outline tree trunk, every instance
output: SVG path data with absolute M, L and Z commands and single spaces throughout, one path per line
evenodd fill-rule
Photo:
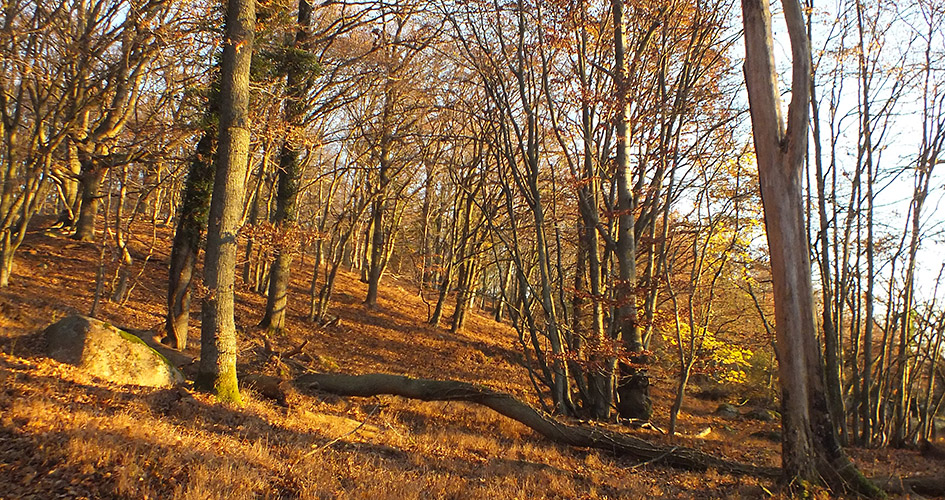
M 220 106 L 221 111 L 215 179 L 210 211 L 204 279 L 209 294 L 203 298 L 201 357 L 195 388 L 215 392 L 217 399 L 241 404 L 236 371 L 236 334 L 234 320 L 234 293 L 238 227 L 240 221 L 250 136 L 248 105 L 249 97 L 249 74 L 255 27 L 255 0 L 229 0 L 227 8 L 224 51 L 222 60 Z
M 451 323 L 451 332 L 456 333 L 462 331 L 469 306 L 473 298 L 475 287 L 479 272 L 478 257 L 474 256 L 468 256 L 465 262 L 461 265 L 459 281 L 460 285 L 456 298 L 456 305 Z
M 495 321 L 500 322 L 503 320 L 507 302 L 509 284 L 512 276 L 513 266 L 511 262 L 509 262 L 505 270 L 501 272 L 501 266 L 497 264 L 500 270 L 502 276 L 500 282 L 499 295 L 495 306 L 494 317 Z
M 102 166 L 97 165 L 93 159 L 86 157 L 81 160 L 81 173 L 79 177 L 79 183 L 81 191 L 81 203 L 76 224 L 76 229 L 72 238 L 81 241 L 90 242 L 94 240 L 95 232 L 95 220 L 101 204 L 100 189 L 107 169 Z
M 381 160 L 380 189 L 373 204 L 370 243 L 370 247 L 367 251 L 369 258 L 367 272 L 368 291 L 364 303 L 372 308 L 377 306 L 378 289 L 383 266 L 385 242 L 384 219 L 386 200 L 387 169 L 385 165 L 386 161 Z
M 307 68 L 300 63 L 294 61 L 287 76 L 288 99 L 284 109 L 285 120 L 289 128 L 280 153 L 280 166 L 278 178 L 278 195 L 276 199 L 276 207 L 272 223 L 283 230 L 288 230 L 297 221 L 297 204 L 301 166 L 299 161 L 300 151 L 303 146 L 299 141 L 297 129 L 301 130 L 307 108 L 304 98 L 307 90 Z M 287 305 L 288 290 L 291 279 L 290 270 L 294 252 L 288 248 L 276 248 L 276 258 L 271 269 L 266 311 L 260 325 L 272 332 L 281 332 L 284 328 Z M 294 49 L 304 50 L 308 37 L 307 30 L 312 18 L 312 8 L 307 0 L 299 0 L 298 15 Z
M 616 324 L 624 348 L 632 357 L 633 364 L 644 363 L 642 336 L 636 320 L 636 245 L 634 229 L 634 203 L 629 156 L 630 137 L 629 125 L 630 115 L 628 62 L 626 58 L 626 23 L 623 0 L 611 0 L 614 23 L 615 74 L 615 90 L 617 94 L 616 145 L 616 172 L 618 224 L 616 246 L 618 272 Z M 617 409 L 623 418 L 648 420 L 653 413 L 649 393 L 649 382 L 646 370 L 620 362 L 616 391 L 618 396 Z
M 81 202 L 79 179 L 81 172 L 81 163 L 78 157 L 78 149 L 73 140 L 67 140 L 65 145 L 66 155 L 66 160 L 65 164 L 66 170 L 60 179 L 64 206 L 57 223 L 61 223 L 64 229 L 74 229 L 77 220 Z
M 814 159 L 816 174 L 817 206 L 819 219 L 820 269 L 823 299 L 823 312 L 822 310 L 825 360 L 825 372 L 827 392 L 827 399 L 835 425 L 838 429 L 841 442 L 847 443 L 845 419 L 846 413 L 842 396 L 841 379 L 842 361 L 841 357 L 840 334 L 832 313 L 834 306 L 833 284 L 831 279 L 830 248 L 828 239 L 829 229 L 826 204 L 827 200 L 820 133 L 819 103 L 816 98 L 815 88 L 812 76 L 811 91 L 811 102 L 814 148 Z
M 214 145 L 217 132 L 215 127 L 207 127 L 198 143 L 195 154 L 190 163 L 190 168 L 182 197 L 179 217 L 170 258 L 167 303 L 167 311 L 165 327 L 166 335 L 162 342 L 173 345 L 177 350 L 184 350 L 187 346 L 190 309 L 192 294 L 191 284 L 196 266 L 202 232 L 206 226 L 214 175 L 213 164 Z
M 825 482 L 837 495 L 851 491 L 868 496 L 880 496 L 881 492 L 860 474 L 840 446 L 827 405 L 823 362 L 817 337 L 808 242 L 804 219 L 802 175 L 807 148 L 811 59 L 803 12 L 798 0 L 782 0 L 793 56 L 792 100 L 790 104 L 786 131 L 782 120 L 774 59 L 770 9 L 766 0 L 743 0 L 746 54 L 745 71 L 764 210 L 774 289 L 777 347 L 782 395 L 782 468 L 785 482 L 805 490 L 807 484 Z
M 600 428 L 569 425 L 558 421 L 551 416 L 516 399 L 510 395 L 464 382 L 445 380 L 416 379 L 403 376 L 383 374 L 349 375 L 309 373 L 296 378 L 295 384 L 303 392 L 321 391 L 344 396 L 355 396 L 366 397 L 386 394 L 427 401 L 464 401 L 485 406 L 507 417 L 522 423 L 550 440 L 570 446 L 601 449 L 641 461 L 662 463 L 683 469 L 704 471 L 710 468 L 726 473 L 773 477 L 777 470 L 722 460 L 699 451 L 679 446 L 665 446 L 654 444 L 642 439 Z
M 14 266 L 13 259 L 16 247 L 13 241 L 13 236 L 11 231 L 3 231 L 0 235 L 0 288 L 8 287 Z
M 437 302 L 428 323 L 434 326 L 438 326 L 442 317 L 444 306 L 452 285 L 452 262 L 450 262 L 444 272 L 442 281 L 441 281 L 438 293 Z

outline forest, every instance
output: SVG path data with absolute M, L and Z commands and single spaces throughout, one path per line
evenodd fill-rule
M 73 498 L 703 498 L 945 496 L 945 150 L 945 4 L 937 0 L 780 0 L 375 0 L 8 0 L 0 24 L 0 499 L 59 492 Z M 160 389 L 81 371 L 53 354 L 52 326 L 78 318 L 146 344 L 181 379 Z

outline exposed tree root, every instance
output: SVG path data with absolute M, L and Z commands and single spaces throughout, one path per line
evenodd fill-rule
M 359 396 L 363 397 L 387 394 L 426 401 L 463 401 L 483 405 L 530 428 L 553 441 L 571 446 L 602 449 L 643 462 L 664 464 L 688 470 L 716 469 L 721 472 L 772 478 L 779 477 L 780 469 L 755 466 L 721 459 L 693 449 L 679 446 L 658 445 L 639 438 L 598 428 L 565 424 L 507 394 L 464 382 L 443 380 L 416 379 L 398 375 L 382 374 L 350 375 L 309 373 L 298 377 L 295 382 L 299 390 L 303 392 L 317 390 L 343 396 Z

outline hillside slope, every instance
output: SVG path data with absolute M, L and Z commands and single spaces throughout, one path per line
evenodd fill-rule
M 485 409 L 461 403 L 424 403 L 393 398 L 309 398 L 289 390 L 285 407 L 247 388 L 245 408 L 226 407 L 186 388 L 156 390 L 110 384 L 40 356 L 42 345 L 36 333 L 47 324 L 70 313 L 89 313 L 94 292 L 101 247 L 37 231 L 23 244 L 11 286 L 0 293 L 0 498 L 48 498 L 50 493 L 66 498 L 380 498 L 764 498 L 775 486 L 755 478 L 684 472 L 652 464 L 634 464 L 603 452 L 570 449 L 550 443 L 528 429 Z M 464 333 L 456 335 L 424 323 L 429 310 L 412 285 L 388 280 L 375 311 L 361 306 L 365 288 L 352 273 L 340 275 L 333 312 L 341 321 L 325 329 L 304 321 L 310 264 L 297 263 L 286 334 L 268 340 L 272 356 L 256 325 L 262 314 L 266 299 L 247 291 L 238 291 L 239 362 L 241 371 L 287 377 L 304 370 L 352 373 L 381 372 L 468 381 L 510 393 L 535 405 L 539 402 L 523 367 L 515 331 L 474 311 Z M 694 447 L 735 460 L 770 466 L 778 464 L 778 444 L 751 434 L 777 431 L 777 424 L 720 419 L 710 414 L 718 403 L 690 398 L 680 426 L 684 436 L 671 440 L 655 431 L 633 431 L 640 437 Z M 100 318 L 140 333 L 153 332 L 162 324 L 169 233 L 165 228 L 147 240 L 134 240 L 135 286 L 126 304 L 102 303 Z M 945 469 L 908 452 L 853 451 L 870 474 L 898 474 Z M 655 389 L 658 427 L 666 422 L 670 381 L 658 379 Z M 287 361 L 278 356 L 305 343 L 301 353 Z M 106 282 L 115 267 L 106 251 Z M 196 336 L 199 315 L 195 310 L 191 333 Z M 712 430 L 701 438 L 692 437 L 707 428 Z M 197 356 L 196 345 L 187 354 Z

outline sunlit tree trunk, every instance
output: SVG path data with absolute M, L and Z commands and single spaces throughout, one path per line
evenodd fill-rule
M 745 68 L 754 138 L 764 210 L 774 292 L 779 375 L 782 393 L 782 466 L 785 481 L 804 490 L 806 484 L 824 482 L 839 494 L 852 490 L 868 496 L 880 496 L 881 492 L 860 474 L 840 446 L 827 405 L 823 363 L 817 336 L 808 242 L 804 218 L 802 173 L 807 153 L 811 58 L 802 8 L 797 0 L 782 0 L 792 51 L 792 98 L 789 108 L 786 128 L 781 116 L 769 5 L 766 0 L 743 0 L 746 54 Z
M 811 61 L 803 11 L 797 0 L 781 0 L 790 38 L 793 67 L 791 104 L 788 110 L 787 129 L 781 117 L 781 101 L 774 62 L 774 43 L 771 32 L 771 15 L 767 0 L 742 0 L 745 28 L 745 72 L 768 240 L 774 296 L 779 375 L 781 384 L 782 427 L 781 460 L 785 482 L 804 488 L 803 484 L 826 482 L 837 494 L 851 490 L 864 495 L 880 496 L 881 492 L 856 469 L 840 446 L 827 405 L 823 363 L 820 352 L 814 308 L 814 297 L 804 213 L 802 174 L 807 148 Z
M 249 73 L 253 47 L 255 23 L 255 0 L 228 0 L 221 77 L 219 137 L 216 159 L 216 172 L 210 210 L 204 280 L 208 293 L 203 299 L 203 309 L 200 365 L 194 387 L 213 392 L 219 400 L 240 404 L 241 400 L 237 384 L 236 359 L 237 352 L 234 318 L 234 294 L 238 227 L 241 219 L 250 135 L 249 110 Z

